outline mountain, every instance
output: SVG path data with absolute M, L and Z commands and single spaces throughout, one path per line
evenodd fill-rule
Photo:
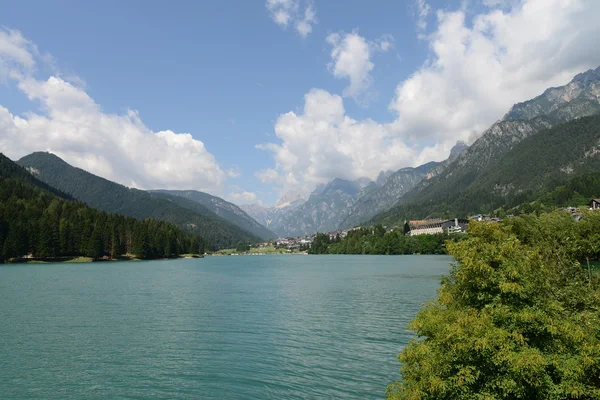
M 266 228 L 254 219 L 235 204 L 228 202 L 221 198 L 203 192 L 192 190 L 157 190 L 152 193 L 159 193 L 182 197 L 200 204 L 213 213 L 257 236 L 265 240 L 278 237 L 275 233 Z
M 116 214 L 109 214 L 92 208 L 80 202 L 56 195 L 57 191 L 33 176 L 26 170 L 0 154 L 0 263 L 28 255 L 35 257 L 54 260 L 58 257 L 70 258 L 84 256 L 95 259 L 108 258 L 114 259 L 126 255 L 133 255 L 144 259 L 173 257 L 183 253 L 203 253 L 206 245 L 198 236 L 182 230 L 171 223 L 149 219 L 142 221 Z
M 498 181 L 498 186 L 490 186 L 492 181 L 490 177 L 496 171 L 512 169 L 524 176 L 533 177 L 526 172 L 539 167 L 524 159 L 520 159 L 519 164 L 513 165 L 516 161 L 507 156 L 520 143 L 539 132 L 543 134 L 554 131 L 549 128 L 555 126 L 562 131 L 574 132 L 570 125 L 560 125 L 574 119 L 588 116 L 600 111 L 600 68 L 577 75 L 568 85 L 546 90 L 543 94 L 531 100 L 513 106 L 502 120 L 495 123 L 487 130 L 464 152 L 437 174 L 429 179 L 421 181 L 416 187 L 400 198 L 393 208 L 374 217 L 371 222 L 399 223 L 408 218 L 422 218 L 433 215 L 446 216 L 462 215 L 473 212 L 489 211 L 504 201 L 491 194 L 501 192 L 503 186 L 505 195 L 517 193 L 524 188 L 518 180 L 514 182 L 502 180 Z M 552 162 L 542 139 L 536 137 L 538 157 Z M 570 139 L 564 137 L 563 147 L 574 146 Z M 559 169 L 558 165 L 554 163 L 554 168 Z
M 490 209 L 495 204 L 503 203 L 508 207 L 514 206 L 523 200 L 532 200 L 537 197 L 537 191 L 541 188 L 545 192 L 571 180 L 576 177 L 600 171 L 600 114 L 579 118 L 537 133 L 523 140 L 501 159 L 495 167 L 486 170 L 476 179 L 465 194 L 470 199 L 489 204 Z
M 293 208 L 297 207 L 304 203 L 308 198 L 302 191 L 298 190 L 291 190 L 286 192 L 280 197 L 275 206 L 275 208 L 282 210 L 282 209 Z
M 445 165 L 464 151 L 468 146 L 463 142 L 458 142 L 456 146 L 452 149 L 450 158 L 442 163 L 431 162 L 415 168 L 404 168 L 397 171 L 382 171 L 374 182 L 367 178 L 362 178 L 352 181 L 337 178 L 326 184 L 318 185 L 307 200 L 297 197 L 287 196 L 275 207 L 267 208 L 256 205 L 240 206 L 254 218 L 263 223 L 280 236 L 299 236 L 311 234 L 318 232 L 329 232 L 352 227 L 393 206 L 399 198 L 424 179 L 433 176 L 433 171 L 441 165 Z
M 378 213 L 386 210 L 393 206 L 399 198 L 428 176 L 428 172 L 440 163 L 431 162 L 419 167 L 413 168 L 403 168 L 390 175 L 381 185 L 375 187 L 359 196 L 346 212 L 347 215 L 340 225 L 341 228 L 349 228 L 369 219 Z
M 319 186 L 310 196 L 309 199 L 298 207 L 286 213 L 285 218 L 275 232 L 286 236 L 301 236 L 311 234 L 318 232 L 328 232 L 338 230 L 342 221 L 346 218 L 348 211 L 353 204 L 356 198 L 361 192 L 370 182 L 368 179 L 361 178 L 357 180 L 352 181 L 336 178 L 327 184 Z
M 393 206 L 399 198 L 420 182 L 432 176 L 432 171 L 442 163 L 430 162 L 415 168 L 403 168 L 395 172 L 387 171 L 381 172 L 376 181 L 371 181 L 367 178 L 363 178 L 353 181 L 335 179 L 327 185 L 317 187 L 306 202 L 292 212 L 288 213 L 283 224 L 287 236 L 294 236 L 320 232 L 328 232 L 352 227 Z M 464 142 L 458 142 L 451 151 L 449 160 L 456 158 L 468 147 Z
M 456 145 L 452 148 L 449 156 L 449 160 L 452 161 L 455 159 L 466 150 L 469 146 L 463 141 L 457 141 Z
M 260 238 L 218 216 L 208 209 L 197 202 L 188 201 L 187 208 L 177 204 L 182 198 L 176 197 L 169 199 L 162 195 L 125 187 L 72 166 L 53 154 L 38 152 L 29 155 L 19 160 L 18 164 L 30 171 L 41 181 L 64 192 L 94 208 L 111 213 L 117 213 L 143 220 L 149 218 L 166 221 L 174 223 L 187 230 L 200 235 L 215 248 L 235 246 L 240 242 L 258 242 Z
M 565 122 L 578 117 L 590 115 L 600 112 L 600 66 L 597 69 L 578 74 L 573 79 L 570 83 L 564 86 L 556 88 L 549 88 L 541 95 L 528 101 L 520 103 L 514 105 L 505 116 L 502 120 L 530 120 L 536 117 L 543 116 L 551 116 L 561 122 Z
M 58 197 L 72 201 L 72 197 L 65 193 L 35 178 L 31 172 L 35 172 L 35 170 L 28 171 L 14 162 L 0 152 L 0 177 L 7 179 L 14 179 L 42 190 L 53 194 Z
M 288 215 L 293 213 L 296 209 L 306 202 L 307 199 L 301 192 L 293 191 L 284 194 L 279 200 L 274 207 L 265 207 L 255 204 L 240 205 L 240 208 L 261 224 L 277 234 L 276 236 L 281 237 L 288 236 L 285 227 Z

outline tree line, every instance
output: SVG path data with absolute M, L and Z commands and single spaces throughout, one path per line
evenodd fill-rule
M 113 258 L 129 254 L 141 259 L 151 259 L 173 257 L 186 253 L 205 253 L 206 242 L 198 236 L 181 230 L 174 224 L 150 219 L 141 221 L 134 218 L 111 214 L 93 209 L 79 202 L 63 199 L 14 179 L 0 178 L 0 262 L 31 254 L 35 258 L 49 258 L 83 256 L 90 257 L 94 259 Z
M 308 251 L 312 254 L 359 254 L 382 255 L 423 254 L 446 254 L 445 242 L 449 240 L 456 241 L 463 239 L 465 234 L 455 234 L 450 235 L 446 234 L 420 235 L 414 236 L 406 235 L 407 228 L 388 231 L 380 224 L 373 227 L 365 227 L 348 232 L 346 237 L 342 238 L 338 236 L 331 238 L 328 234 L 318 233 Z
M 129 188 L 74 167 L 52 154 L 37 152 L 20 159 L 17 163 L 26 168 L 33 168 L 34 176 L 21 168 L 20 179 L 25 172 L 37 187 L 50 185 L 52 190 L 60 190 L 96 209 L 106 212 L 133 217 L 139 220 L 150 219 L 162 220 L 175 224 L 182 229 L 198 235 L 205 239 L 210 245 L 211 250 L 232 247 L 241 241 L 251 243 L 258 242 L 260 238 L 220 217 L 198 202 L 181 197 Z M 12 168 L 19 167 L 9 160 L 5 160 L 5 164 L 13 164 Z M 0 157 L 0 167 L 2 162 Z

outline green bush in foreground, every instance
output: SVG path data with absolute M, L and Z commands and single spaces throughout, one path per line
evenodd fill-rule
M 449 276 L 444 278 L 436 300 L 424 307 L 410 325 L 420 338 L 411 342 L 400 354 L 402 381 L 389 385 L 387 393 L 389 399 L 600 399 L 600 282 L 596 273 L 590 272 L 578 262 L 597 255 L 595 243 L 589 243 L 600 231 L 600 215 L 590 213 L 582 222 L 575 222 L 567 213 L 553 213 L 539 217 L 517 218 L 503 225 L 476 223 L 470 225 L 468 239 L 457 243 L 448 243 L 447 248 L 457 261 Z

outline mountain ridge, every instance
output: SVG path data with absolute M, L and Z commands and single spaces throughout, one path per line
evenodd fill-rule
M 84 170 L 70 165 L 54 154 L 41 152 L 36 152 L 20 159 L 17 164 L 25 168 L 33 168 L 38 179 L 49 185 L 67 193 L 76 199 L 94 208 L 111 213 L 116 213 L 133 217 L 139 220 L 150 218 L 174 223 L 203 237 L 216 248 L 235 246 L 239 241 L 254 242 L 261 240 L 249 232 L 232 224 L 218 216 L 197 202 L 196 211 L 183 207 L 157 195 L 144 191 L 127 187 L 92 174 Z
M 217 215 L 257 236 L 264 240 L 276 238 L 276 234 L 265 227 L 249 215 L 238 206 L 221 198 L 204 192 L 193 190 L 151 190 L 150 193 L 159 193 L 182 197 L 199 203 Z
M 443 214 L 455 212 L 457 208 L 444 209 L 448 204 L 452 204 L 453 198 L 458 198 L 474 184 L 480 176 L 493 168 L 520 143 L 533 135 L 568 122 L 600 112 L 600 67 L 595 70 L 590 70 L 576 76 L 565 86 L 547 89 L 543 94 L 525 102 L 514 104 L 504 117 L 489 128 L 467 149 L 435 176 L 421 182 L 399 199 L 397 203 L 390 210 L 380 213 L 371 219 L 371 223 L 397 223 L 406 218 L 422 218 L 432 213 Z M 436 211 L 432 209 L 435 204 L 440 205 Z

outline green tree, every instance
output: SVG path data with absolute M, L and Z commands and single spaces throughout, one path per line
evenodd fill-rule
M 236 249 L 237 252 L 248 252 L 250 249 L 250 245 L 247 243 L 240 242 L 237 246 Z
M 94 259 L 101 259 L 104 255 L 104 249 L 103 251 L 104 246 L 102 238 L 101 228 L 97 225 L 93 230 L 89 241 L 88 242 L 88 248 L 86 254 L 86 256 L 90 257 Z
M 329 251 L 329 246 L 331 242 L 329 235 L 321 233 L 317 233 L 313 241 L 309 250 L 309 254 L 327 254 Z
M 141 225 L 134 234 L 133 244 L 133 248 L 132 250 L 135 256 L 141 259 L 145 259 L 151 257 L 150 250 L 149 239 L 147 229 L 145 225 Z
M 380 224 L 379 224 L 374 227 L 374 231 L 373 232 L 374 236 L 378 238 L 382 238 L 385 234 L 386 233 L 386 229 Z
M 457 261 L 449 276 L 443 280 L 437 299 L 421 310 L 410 325 L 420 338 L 412 341 L 399 356 L 403 380 L 388 386 L 388 399 L 599 399 L 600 395 L 600 281 L 596 275 L 590 283 L 587 271 L 576 261 L 576 226 L 556 212 L 539 218 L 530 217 L 527 223 L 499 224 L 474 223 L 469 228 L 469 239 L 446 245 Z

